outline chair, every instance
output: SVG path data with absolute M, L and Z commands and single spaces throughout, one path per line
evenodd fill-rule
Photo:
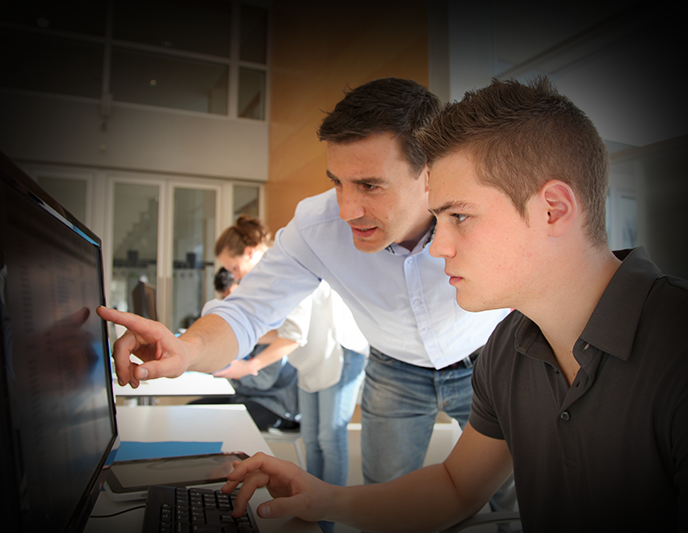
M 514 512 L 489 512 L 478 514 L 472 517 L 441 531 L 440 533 L 454 533 L 465 530 L 472 527 L 491 524 L 506 524 L 510 522 L 515 522 L 520 520 L 520 515 L 518 511 Z M 520 525 L 515 531 L 521 531 Z

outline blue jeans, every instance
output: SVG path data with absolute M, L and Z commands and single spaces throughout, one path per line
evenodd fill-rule
M 409 364 L 396 360 L 372 348 L 366 370 L 362 401 L 362 429 L 361 438 L 363 473 L 365 483 L 377 483 L 389 481 L 422 467 L 424 462 L 438 412 L 441 410 L 457 420 L 462 429 L 466 426 L 470 412 L 472 393 L 471 379 L 473 371 L 472 362 L 460 363 L 455 368 L 439 371 Z M 491 502 L 492 510 L 516 510 L 516 498 L 512 476 L 498 492 Z
M 365 355 L 344 348 L 344 358 L 341 378 L 338 383 L 326 389 L 311 394 L 299 388 L 299 403 L 301 415 L 301 434 L 306 450 L 307 471 L 327 483 L 342 486 L 346 485 L 348 473 L 348 436 L 347 427 L 355 407 L 365 364 Z
M 338 383 L 326 389 L 311 394 L 299 388 L 299 405 L 301 414 L 300 431 L 306 450 L 307 472 L 328 483 L 341 486 L 346 485 L 349 466 L 348 443 L 348 433 L 347 426 L 354 411 L 361 382 L 363 378 L 366 357 L 362 354 L 343 348 L 344 352 L 342 375 Z M 318 522 L 322 530 L 328 532 L 333 530 L 333 524 L 329 522 Z

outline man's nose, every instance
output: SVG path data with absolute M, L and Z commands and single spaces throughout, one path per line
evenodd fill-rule
M 343 189 L 337 192 L 337 198 L 340 210 L 340 218 L 345 221 L 356 220 L 354 219 L 361 218 L 364 214 L 364 209 L 358 196 L 352 192 Z

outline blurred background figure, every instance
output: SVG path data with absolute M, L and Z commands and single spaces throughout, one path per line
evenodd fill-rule
M 215 290 L 219 295 L 221 300 L 222 299 L 226 298 L 230 293 L 238 287 L 238 281 L 234 277 L 232 273 L 227 270 L 222 266 L 217 272 L 214 279 L 214 286 Z

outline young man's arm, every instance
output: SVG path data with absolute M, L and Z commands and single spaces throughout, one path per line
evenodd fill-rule
M 512 470 L 511 457 L 505 442 L 487 437 L 477 432 L 469 424 L 445 463 L 422 468 L 388 483 L 347 487 L 329 486 L 291 463 L 260 454 L 235 465 L 235 469 L 228 477 L 228 484 L 222 489 L 228 493 L 243 481 L 237 500 L 236 515 L 242 513 L 249 498 L 257 488 L 266 486 L 274 499 L 261 505 L 255 510 L 261 517 L 274 518 L 285 516 L 296 516 L 308 521 L 330 520 L 368 531 L 412 532 L 435 531 L 448 527 L 477 513 L 501 485 Z

